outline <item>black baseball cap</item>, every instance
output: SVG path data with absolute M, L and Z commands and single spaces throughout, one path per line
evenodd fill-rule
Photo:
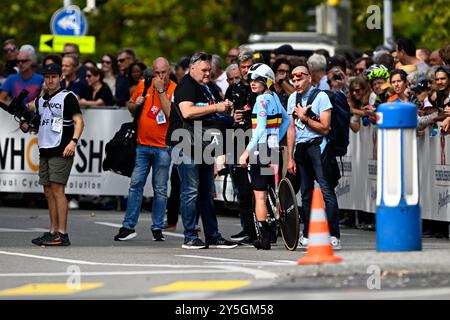
M 285 44 L 273 50 L 273 53 L 277 55 L 281 54 L 288 55 L 292 55 L 294 54 L 294 50 L 292 46 L 289 44 Z
M 428 81 L 427 77 L 423 76 L 417 80 L 416 84 L 410 87 L 411 90 L 417 93 L 421 93 L 428 90 Z
M 60 66 L 57 64 L 54 63 L 47 65 L 43 67 L 42 73 L 43 75 L 48 74 L 56 74 L 60 75 L 62 74 L 62 70 Z

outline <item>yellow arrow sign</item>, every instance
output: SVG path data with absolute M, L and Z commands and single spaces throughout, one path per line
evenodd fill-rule
M 40 36 L 40 46 L 39 48 L 40 52 L 63 52 L 64 44 L 69 43 L 73 43 L 78 44 L 81 54 L 90 54 L 95 53 L 95 36 L 72 36 L 52 35 L 44 34 Z

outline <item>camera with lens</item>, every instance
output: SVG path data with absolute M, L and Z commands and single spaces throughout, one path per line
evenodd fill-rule
M 8 106 L 0 102 L 0 108 L 13 115 L 15 119 L 19 122 L 26 122 L 33 129 L 38 130 L 40 121 L 39 119 L 39 115 L 35 112 L 28 110 L 23 102 L 23 100 L 27 97 L 29 93 L 27 90 L 23 89 L 18 96 L 13 98 L 9 106 Z

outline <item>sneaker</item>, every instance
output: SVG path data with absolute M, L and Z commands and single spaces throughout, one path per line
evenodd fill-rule
M 302 235 L 301 237 L 300 235 L 299 242 L 300 247 L 304 248 L 306 249 L 308 245 L 309 241 L 310 240 L 306 237 L 305 237 Z
M 339 239 L 336 237 L 332 236 L 331 238 L 330 236 L 330 242 L 333 247 L 333 250 L 341 250 L 341 243 L 340 239 Z
M 187 249 L 204 249 L 208 248 L 208 244 L 207 246 L 201 239 L 197 238 L 189 241 L 185 241 L 183 245 L 182 244 L 182 248 Z
M 137 232 L 136 234 L 135 230 L 129 229 L 122 227 L 119 230 L 119 232 L 114 238 L 115 241 L 122 241 L 129 240 L 137 236 Z
M 45 232 L 44 234 L 39 237 L 36 238 L 31 240 L 32 243 L 39 246 L 42 245 L 43 240 L 44 241 L 47 241 L 53 239 L 54 235 L 54 233 L 49 232 Z
M 159 229 L 157 230 L 152 230 L 153 237 L 153 241 L 165 241 L 165 238 L 161 230 Z
M 231 240 L 237 241 L 241 241 L 249 237 L 247 233 L 243 229 L 242 231 L 236 234 L 231 236 Z
M 176 230 L 176 225 L 166 225 L 162 228 L 165 230 Z
M 52 234 L 48 238 L 43 240 L 41 243 L 42 246 L 68 246 L 71 244 L 69 239 L 68 234 L 63 234 L 59 232 L 56 232 Z
M 238 243 L 224 239 L 223 237 L 219 237 L 218 239 L 213 240 L 209 240 L 207 241 L 207 245 L 212 248 L 226 249 L 230 249 L 234 248 L 238 246 Z

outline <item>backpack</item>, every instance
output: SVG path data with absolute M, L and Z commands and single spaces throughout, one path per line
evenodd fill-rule
M 321 91 L 325 92 L 328 96 L 333 107 L 332 110 L 330 131 L 327 137 L 331 144 L 330 146 L 332 149 L 334 156 L 341 157 L 346 155 L 349 142 L 349 132 L 351 116 L 350 107 L 344 94 L 340 92 L 336 92 L 327 90 L 313 89 L 307 101 L 307 105 L 311 105 L 314 100 Z M 297 94 L 296 97 L 296 105 L 301 103 L 301 95 Z
M 134 169 L 136 152 L 136 136 L 137 134 L 136 127 L 133 122 L 122 123 L 120 130 L 116 132 L 114 136 L 106 145 L 105 150 L 106 156 L 102 164 L 103 171 L 107 171 L 109 170 L 120 175 L 130 177 Z
M 111 171 L 120 175 L 131 177 L 135 164 L 135 159 L 136 155 L 138 120 L 142 112 L 143 106 L 136 105 L 135 116 L 133 121 L 122 124 L 120 128 L 109 142 L 105 145 L 105 159 L 103 160 L 102 167 L 103 171 Z M 144 90 L 142 96 L 145 97 L 152 81 L 151 77 L 146 77 L 144 81 Z

